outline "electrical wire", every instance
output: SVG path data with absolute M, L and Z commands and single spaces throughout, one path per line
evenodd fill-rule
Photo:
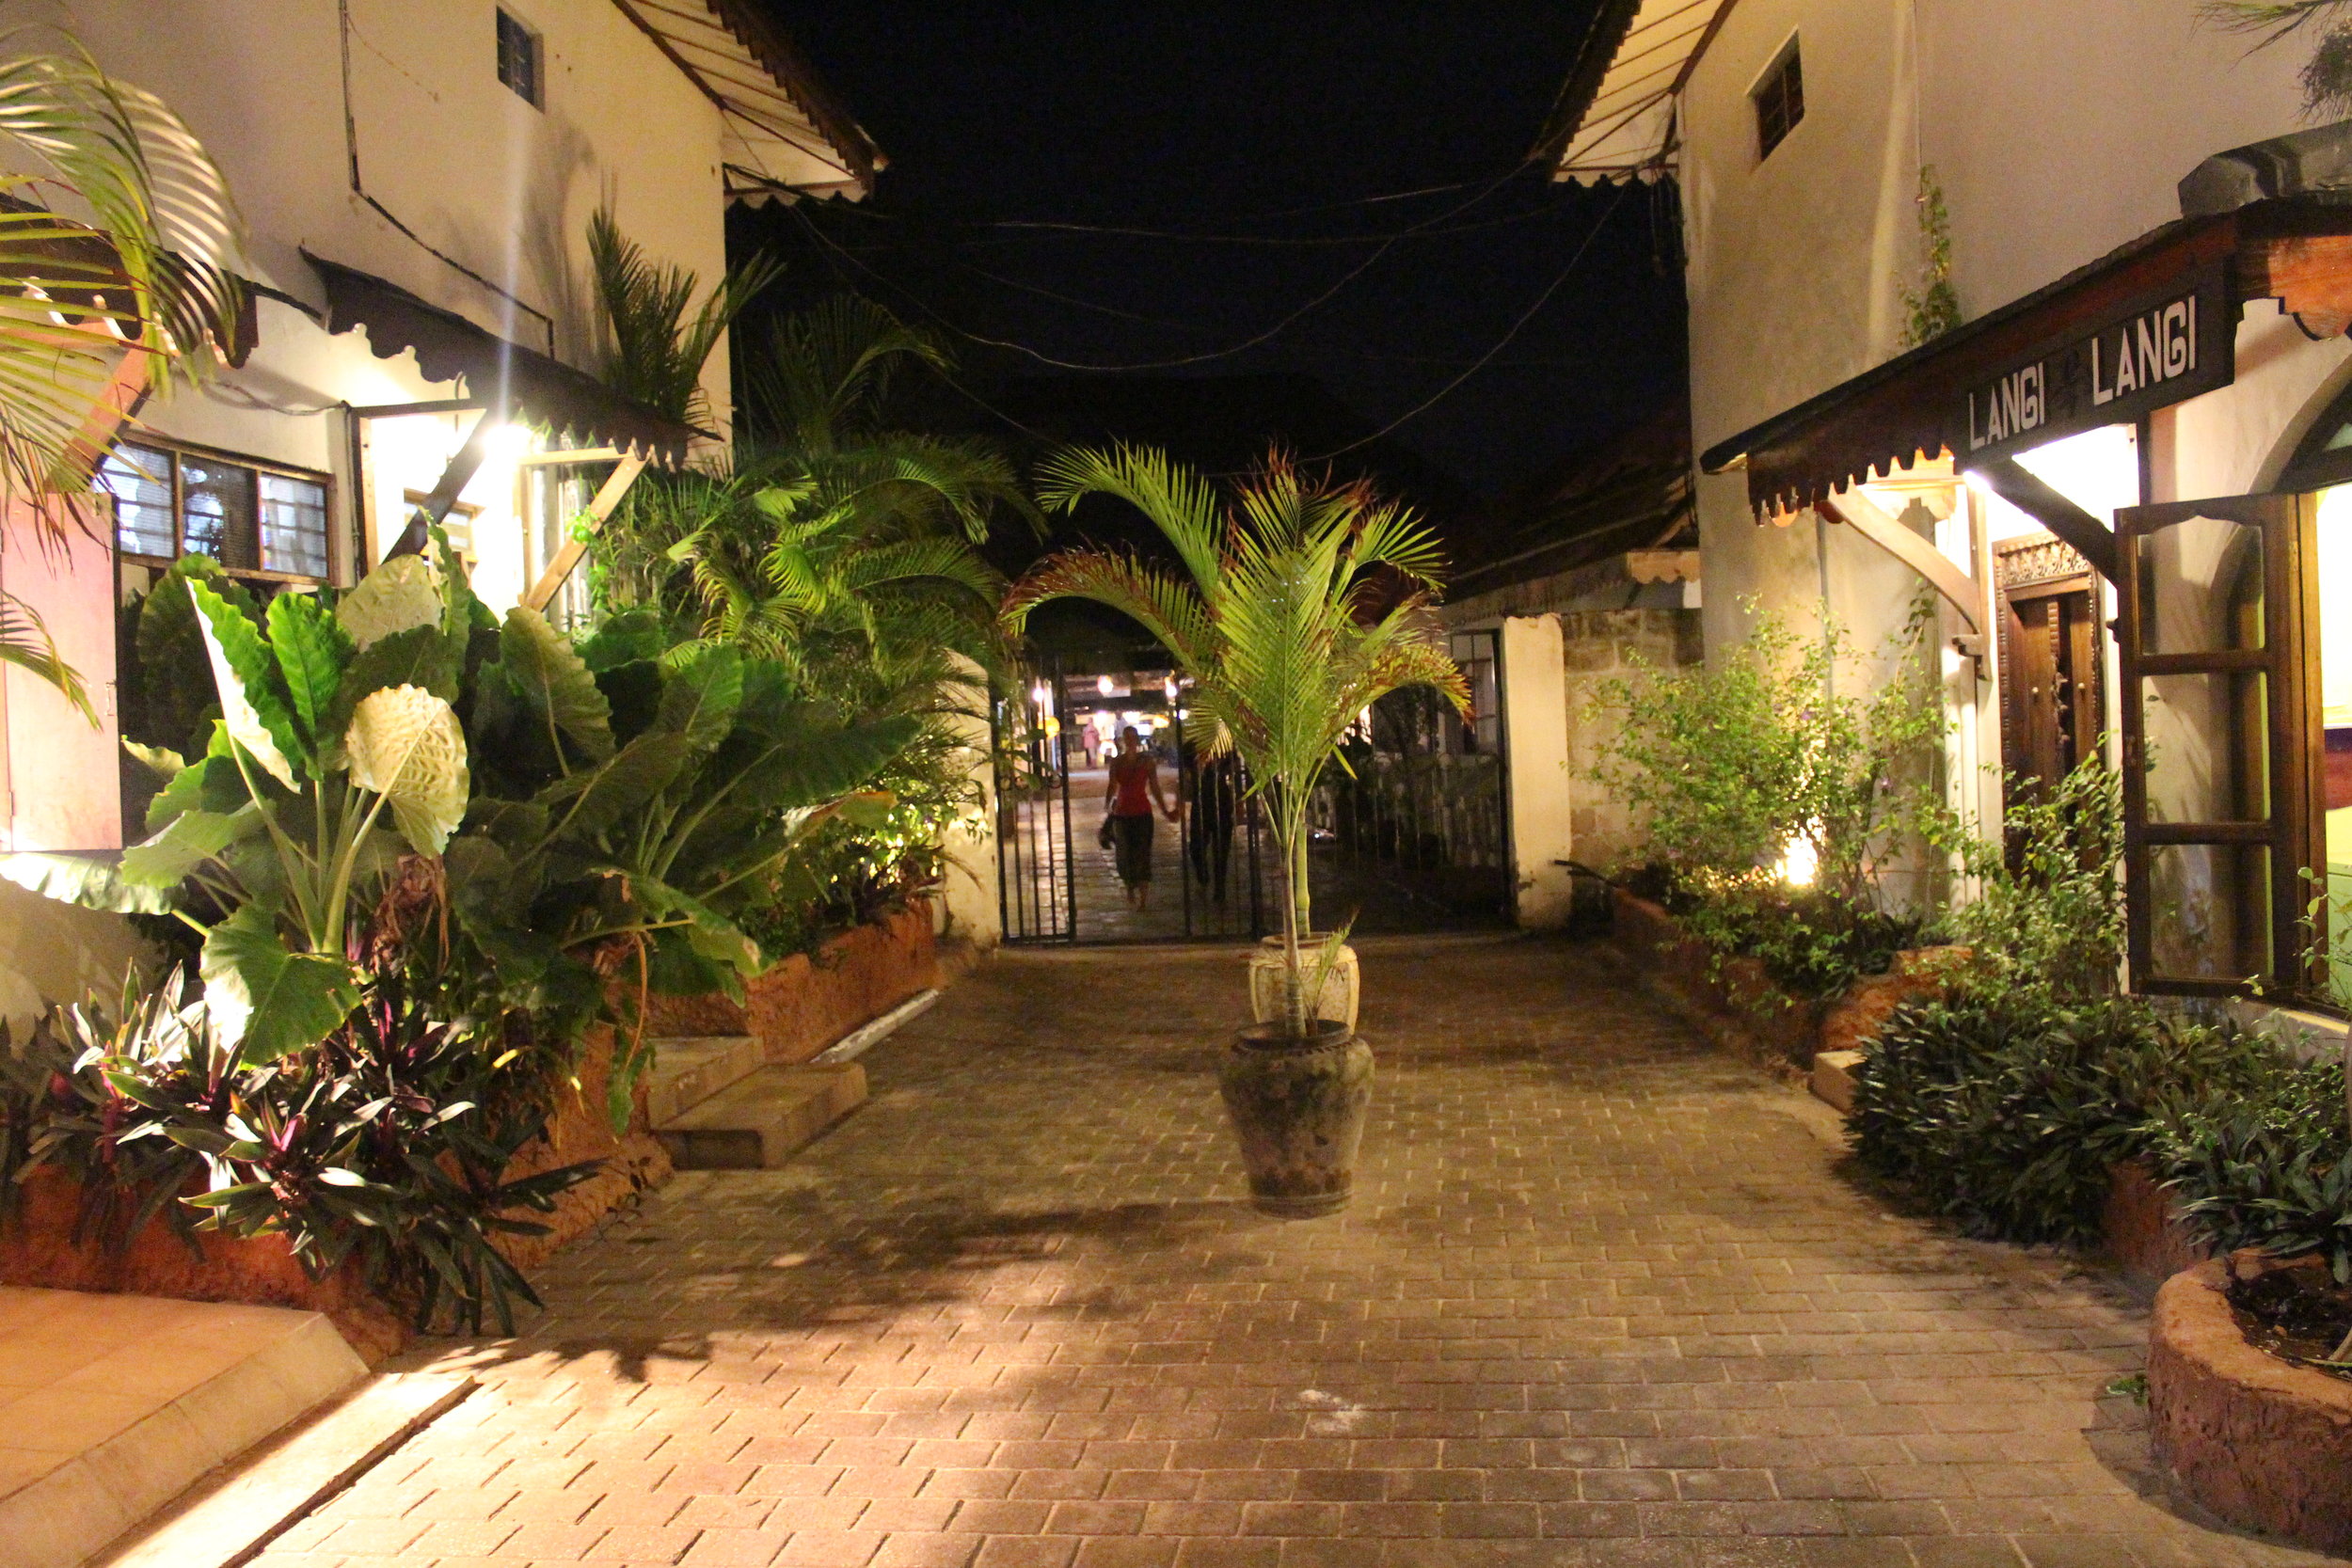
M 1017 353 L 1055 368 L 1090 372 L 1124 372 L 1173 369 L 1232 356 L 1268 342 L 1330 299 L 1380 261 L 1401 241 L 1442 223 L 1487 198 L 1521 171 L 1516 168 L 1482 185 L 1475 194 L 1438 216 L 1390 235 L 1369 255 L 1343 274 L 1338 279 L 1262 332 L 1228 347 L 1161 359 L 1120 364 L 1105 364 L 1062 359 L 1022 343 L 960 328 L 918 299 L 915 304 L 928 317 L 970 341 Z M 798 204 L 791 210 L 818 242 L 862 272 L 886 283 L 882 276 L 827 235 Z
M 1573 275 L 1622 201 L 1630 185 L 1622 184 L 1563 269 L 1486 353 L 1426 399 L 1371 434 L 1305 461 L 1320 463 L 1357 450 L 1386 437 L 1448 396 L 1482 370 L 1506 348 Z

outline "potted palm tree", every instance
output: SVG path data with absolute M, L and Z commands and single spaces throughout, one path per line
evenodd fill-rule
M 1013 587 L 1006 610 L 1016 630 L 1037 606 L 1057 598 L 1087 598 L 1128 614 L 1162 643 L 1192 684 L 1191 705 L 1207 722 L 1206 754 L 1238 752 L 1253 796 L 1264 805 L 1283 876 L 1280 1006 L 1276 1016 L 1242 1028 L 1221 1065 L 1220 1082 L 1259 1208 L 1292 1218 L 1331 1213 L 1346 1205 L 1371 1091 L 1372 1053 L 1347 1020 L 1324 1017 L 1323 991 L 1345 932 L 1312 937 L 1308 870 L 1308 803 L 1351 726 L 1378 698 L 1408 685 L 1433 686 L 1467 712 L 1470 694 L 1431 615 L 1440 560 L 1435 537 L 1407 507 L 1378 498 L 1367 485 L 1312 481 L 1278 456 L 1225 495 L 1208 478 L 1151 448 L 1062 451 L 1040 467 L 1040 499 L 1064 512 L 1092 495 L 1127 501 L 1156 526 L 1183 565 L 1183 577 L 1134 557 L 1089 546 L 1049 557 Z

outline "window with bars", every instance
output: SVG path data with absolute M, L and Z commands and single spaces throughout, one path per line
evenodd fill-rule
M 326 477 L 151 444 L 119 443 L 100 466 L 96 487 L 113 499 L 117 550 L 125 559 L 163 565 L 187 553 L 209 555 L 233 573 L 324 582 L 332 574 L 328 493 Z
M 1751 93 L 1756 118 L 1759 161 L 1770 156 L 1804 117 L 1804 102 L 1801 57 L 1798 40 L 1793 37 Z
M 502 7 L 496 10 L 497 69 L 500 82 L 535 108 L 544 107 L 543 87 L 543 52 L 541 36 Z

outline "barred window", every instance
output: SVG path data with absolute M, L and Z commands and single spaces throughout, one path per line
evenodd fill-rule
M 163 564 L 188 553 L 208 555 L 234 573 L 324 581 L 331 573 L 328 487 L 326 477 L 145 443 L 121 442 L 107 454 L 97 474 L 97 489 L 112 498 L 117 549 L 123 558 Z
M 1752 93 L 1757 121 L 1759 160 L 1770 156 L 1805 115 L 1801 57 L 1797 40 L 1791 39 L 1781 55 L 1766 72 Z
M 499 81 L 534 107 L 544 107 L 542 74 L 543 59 L 541 37 L 502 7 L 496 12 L 496 54 Z

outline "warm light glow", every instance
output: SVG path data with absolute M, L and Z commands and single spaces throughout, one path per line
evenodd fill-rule
M 2140 502 L 2137 433 L 2131 425 L 2114 425 L 2094 429 L 2015 454 L 2017 465 L 2097 517 L 2111 524 L 2115 510 Z M 1987 508 L 1990 542 L 2046 531 L 2041 522 L 1992 493 L 1979 475 L 1965 475 L 1968 484 Z
M 531 451 L 534 438 L 534 433 L 526 425 L 502 421 L 487 431 L 484 441 L 485 453 L 490 460 L 511 463 Z
M 1777 874 L 1784 882 L 1792 887 L 1809 887 L 1815 882 L 1819 868 L 1819 856 L 1817 847 L 1809 838 L 1801 836 L 1790 840 L 1776 869 Z
M 1108 673 L 1098 675 L 1097 688 L 1099 694 L 1107 697 L 1115 694 L 1116 683 Z
M 1164 680 L 1163 687 L 1166 701 L 1171 705 L 1176 703 L 1178 696 L 1178 683 L 1172 675 Z
M 1176 711 L 1176 716 L 1179 721 L 1189 721 L 1189 709 L 1184 707 L 1179 707 Z
M 1041 710 L 1049 705 L 1051 692 L 1046 683 L 1041 680 L 1033 685 L 1030 694 L 1035 705 Z

